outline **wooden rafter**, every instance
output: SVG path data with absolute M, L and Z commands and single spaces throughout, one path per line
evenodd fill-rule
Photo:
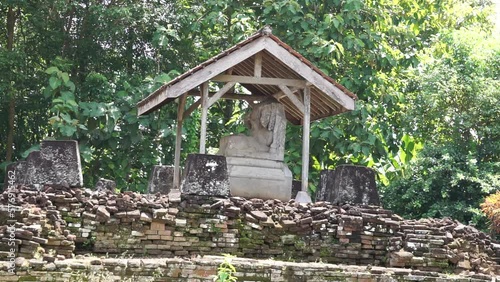
M 208 97 L 209 101 L 208 102 L 208 107 L 212 106 L 215 102 L 223 96 L 228 91 L 235 86 L 236 82 L 228 82 L 217 92 L 211 97 Z
M 190 117 L 191 113 L 201 105 L 201 99 L 199 99 L 189 106 L 183 114 L 183 119 L 186 119 L 189 115 Z M 201 96 L 201 94 L 198 95 Z
M 237 93 L 231 92 L 233 93 L 227 93 L 223 95 L 220 99 L 237 100 L 244 100 L 248 102 L 259 101 L 261 101 L 267 99 L 268 97 L 264 95 L 260 95 L 252 94 L 254 95 L 249 94 Z M 190 96 L 195 96 L 199 97 L 201 96 L 199 91 L 191 91 L 187 94 Z M 209 97 L 213 97 L 216 93 L 217 92 L 209 92 Z

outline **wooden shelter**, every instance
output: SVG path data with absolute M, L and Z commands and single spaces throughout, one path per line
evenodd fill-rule
M 174 165 L 174 187 L 179 187 L 179 176 L 182 124 L 184 119 L 200 106 L 202 111 L 201 120 L 200 146 L 199 153 L 205 153 L 207 116 L 208 108 L 220 99 L 242 99 L 250 102 L 264 100 L 270 97 L 274 98 L 284 105 L 287 120 L 293 124 L 303 125 L 302 176 L 302 191 L 307 192 L 309 159 L 309 146 L 310 122 L 349 111 L 354 109 L 356 96 L 334 80 L 326 75 L 305 58 L 272 34 L 268 26 L 241 42 L 170 81 L 155 91 L 138 103 L 138 114 L 143 115 L 153 112 L 168 103 L 178 99 L 177 129 Z M 209 81 L 225 83 L 216 93 L 209 93 Z M 237 83 L 247 89 L 250 94 L 229 93 Z M 185 109 L 186 99 L 189 94 L 202 97 Z

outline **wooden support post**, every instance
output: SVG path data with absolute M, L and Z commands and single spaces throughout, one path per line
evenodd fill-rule
M 202 84 L 201 91 L 201 102 L 202 108 L 201 123 L 200 144 L 199 153 L 201 154 L 205 154 L 206 150 L 206 138 L 207 120 L 207 116 L 209 101 L 208 93 L 209 91 L 209 86 L 208 81 L 207 81 Z
M 302 191 L 308 193 L 308 179 L 309 157 L 309 152 L 310 130 L 310 88 L 307 86 L 304 90 L 304 98 L 303 102 L 304 106 L 303 127 L 303 137 L 302 160 Z
M 262 52 L 260 52 L 255 54 L 254 65 L 254 76 L 257 77 L 261 77 L 262 71 Z
M 179 97 L 177 117 L 176 136 L 174 163 L 173 187 L 173 189 L 180 189 L 180 156 L 182 144 L 182 133 L 183 115 L 187 97 L 187 92 Z

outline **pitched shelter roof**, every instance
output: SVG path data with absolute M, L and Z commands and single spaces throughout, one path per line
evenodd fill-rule
M 195 95 L 200 91 L 192 91 L 208 80 L 229 83 L 239 83 L 252 94 L 224 94 L 221 98 L 252 100 L 263 100 L 269 97 L 273 97 L 282 103 L 285 107 L 287 119 L 294 124 L 301 124 L 304 112 L 301 95 L 301 90 L 307 86 L 310 86 L 310 120 L 312 121 L 342 113 L 354 109 L 354 101 L 357 97 L 347 89 L 325 74 L 304 57 L 271 33 L 270 29 L 266 27 L 243 41 L 175 78 L 155 91 L 138 103 L 138 114 L 142 115 L 150 113 L 186 93 Z

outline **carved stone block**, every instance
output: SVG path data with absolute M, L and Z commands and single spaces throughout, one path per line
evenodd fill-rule
M 347 204 L 381 205 L 375 181 L 375 172 L 371 169 L 366 167 L 350 165 L 340 165 L 334 170 L 323 170 L 320 174 L 320 184 L 316 193 L 316 201 L 327 201 L 336 204 Z
M 9 164 L 6 168 L 6 172 L 4 181 L 4 185 L 3 190 L 7 190 L 9 186 L 13 187 L 22 184 L 27 184 L 28 180 L 27 172 L 28 170 L 28 163 L 25 161 L 20 161 L 13 163 Z
M 153 194 L 159 193 L 166 195 L 170 192 L 173 186 L 174 166 L 159 165 L 155 165 L 150 176 L 148 184 L 148 193 Z
M 42 141 L 39 151 L 34 151 L 29 154 L 25 161 L 18 162 L 9 166 L 7 174 L 15 174 L 14 181 L 9 184 L 16 185 L 23 184 L 25 185 L 42 184 L 68 185 L 74 187 L 81 187 L 83 184 L 83 179 L 81 167 L 79 149 L 77 141 L 69 140 L 63 141 Z M 7 187 L 9 183 L 6 180 L 5 187 Z
M 208 196 L 230 196 L 230 190 L 228 173 L 226 159 L 224 156 L 200 154 L 189 154 L 186 163 L 184 177 L 181 186 L 181 190 L 182 194 L 186 194 Z

